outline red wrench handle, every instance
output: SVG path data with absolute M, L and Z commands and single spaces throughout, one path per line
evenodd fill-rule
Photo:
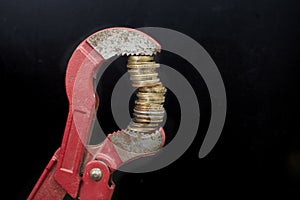
M 98 53 L 84 40 L 76 49 L 70 58 L 67 69 L 65 82 L 66 86 L 66 91 L 69 102 L 69 111 L 61 146 L 55 154 L 47 166 L 28 198 L 28 200 L 38 200 L 45 199 L 54 200 L 63 199 L 63 197 L 67 192 L 71 197 L 76 198 L 78 194 L 79 186 L 81 180 L 80 173 L 81 164 L 84 157 L 85 147 L 89 139 L 91 129 L 95 119 L 95 114 L 97 97 L 95 95 L 94 82 L 93 80 L 98 71 L 100 65 L 104 60 L 99 53 Z
M 123 28 L 110 28 L 95 33 L 80 43 L 73 53 L 68 63 L 65 82 L 67 95 L 69 102 L 69 110 L 67 120 L 61 145 L 47 166 L 34 187 L 27 200 L 62 200 L 67 193 L 73 198 L 79 198 L 85 200 L 93 199 L 98 200 L 107 200 L 111 198 L 114 187 L 114 185 L 109 185 L 109 178 L 113 170 L 114 170 L 129 158 L 137 158 L 146 154 L 134 154 L 126 156 L 122 160 L 119 156 L 120 149 L 116 150 L 116 146 L 110 141 L 109 137 L 100 145 L 95 149 L 98 154 L 96 159 L 88 152 L 87 148 L 96 117 L 96 113 L 98 104 L 97 100 L 98 98 L 95 90 L 97 73 L 103 61 L 115 55 L 120 55 L 124 53 L 130 53 L 135 54 L 160 52 L 160 46 L 157 42 L 142 32 L 133 29 Z M 101 170 L 103 174 L 101 181 L 95 181 L 90 178 L 91 170 L 91 166 Z M 115 141 L 119 138 L 126 137 L 125 135 L 114 135 Z M 164 134 L 162 130 L 162 136 L 164 139 Z M 133 41 L 134 45 L 129 41 Z M 120 49 L 118 45 L 122 45 Z
M 59 159 L 57 163 L 57 168 L 55 174 L 55 178 L 58 183 L 64 186 L 64 188 L 68 194 L 74 198 L 77 196 L 80 179 L 80 169 L 85 147 L 89 139 L 91 130 L 96 116 L 96 100 L 94 82 L 93 80 L 97 74 L 100 65 L 104 59 L 84 40 L 76 49 L 69 61 L 66 76 L 66 90 L 69 101 L 69 111 L 62 143 L 60 148 Z

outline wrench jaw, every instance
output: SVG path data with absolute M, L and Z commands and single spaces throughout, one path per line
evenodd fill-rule
M 129 132 L 125 130 L 116 131 L 108 135 L 106 139 L 102 143 L 95 145 L 87 146 L 87 152 L 89 153 L 84 162 L 84 166 L 92 160 L 98 160 L 107 163 L 109 167 L 111 172 L 113 172 L 118 169 L 122 165 L 139 158 L 154 155 L 159 152 L 165 143 L 165 133 L 163 128 L 158 128 L 160 129 L 150 134 L 142 134 L 134 132 Z
M 109 136 L 110 141 L 113 143 L 115 148 L 118 153 L 119 156 L 122 161 L 122 164 L 124 164 L 135 159 L 137 159 L 141 157 L 150 156 L 155 154 L 164 146 L 165 142 L 165 133 L 164 131 L 161 127 L 160 129 L 151 134 L 142 134 L 134 132 L 122 131 L 117 134 L 113 134 Z
M 87 41 L 105 60 L 110 58 L 114 56 L 122 56 L 127 55 L 125 56 L 136 55 L 146 55 L 151 56 L 156 54 L 161 51 L 161 47 L 159 43 L 144 33 L 140 31 L 134 29 L 119 27 L 109 28 L 98 32 L 88 37 Z

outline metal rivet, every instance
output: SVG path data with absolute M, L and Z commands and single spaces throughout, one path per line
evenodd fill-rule
M 95 181 L 99 181 L 102 177 L 102 175 L 103 175 L 101 170 L 98 168 L 93 168 L 92 170 L 91 168 L 90 174 L 90 178 Z

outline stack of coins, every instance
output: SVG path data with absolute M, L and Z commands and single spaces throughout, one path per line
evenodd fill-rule
M 151 133 L 158 129 L 160 124 L 163 120 L 165 112 L 163 106 L 165 99 L 166 88 L 162 84 L 159 79 L 156 70 L 160 65 L 153 61 L 154 56 L 129 56 L 128 61 L 127 67 L 130 75 L 130 79 L 132 82 L 132 86 L 138 88 L 137 99 L 135 102 L 133 117 L 134 117 L 132 121 L 127 128 L 128 130 L 145 133 Z

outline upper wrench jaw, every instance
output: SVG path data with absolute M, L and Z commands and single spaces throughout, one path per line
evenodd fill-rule
M 133 55 L 147 55 L 151 56 L 156 54 L 162 50 L 160 44 L 148 35 L 142 32 L 135 29 L 126 28 L 122 27 L 115 27 L 111 28 L 105 29 L 94 34 L 87 38 L 87 41 L 93 48 L 96 51 L 106 60 L 114 56 Z

